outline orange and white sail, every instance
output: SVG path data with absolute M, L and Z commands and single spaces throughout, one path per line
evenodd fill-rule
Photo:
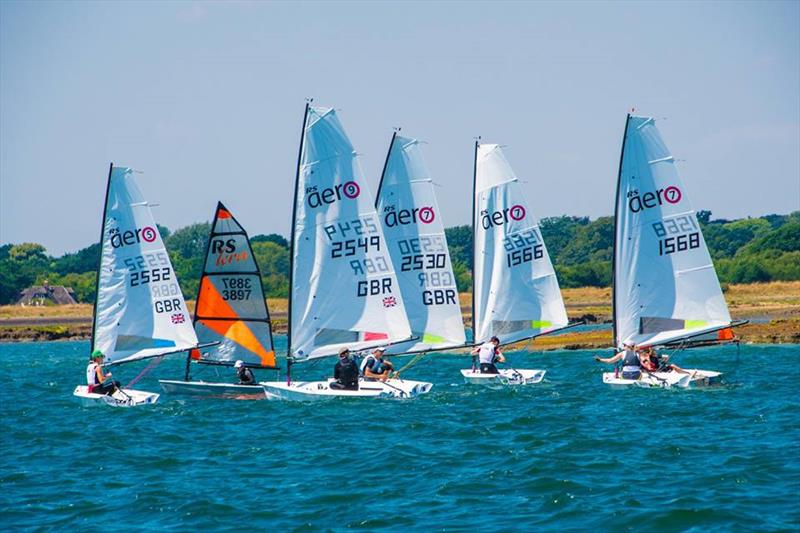
M 225 364 L 241 360 L 249 366 L 272 367 L 276 365 L 270 318 L 263 291 L 260 272 L 251 248 L 247 233 L 220 201 L 218 204 L 209 239 L 206 257 L 197 298 L 194 320 L 194 326 L 200 343 L 220 342 L 208 350 L 194 350 L 191 357 L 196 360 Z

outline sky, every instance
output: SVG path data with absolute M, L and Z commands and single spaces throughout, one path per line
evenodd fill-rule
M 139 169 L 138 181 L 159 223 L 173 229 L 211 219 L 217 200 L 222 200 L 249 232 L 289 234 L 293 183 L 305 99 L 336 110 L 361 158 L 362 170 L 375 193 L 393 128 L 426 142 L 424 151 L 446 226 L 470 223 L 473 138 L 500 143 L 523 184 L 530 207 L 538 217 L 565 215 L 598 217 L 612 214 L 620 146 L 627 111 L 655 117 L 696 209 L 710 209 L 715 217 L 734 218 L 800 210 L 800 2 L 490 2 L 323 2 L 16 2 L 0 1 L 0 243 L 40 242 L 53 256 L 79 249 L 97 241 L 109 162 Z

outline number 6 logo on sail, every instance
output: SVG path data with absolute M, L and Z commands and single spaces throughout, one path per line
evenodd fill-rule
M 360 188 L 358 184 L 354 181 L 349 181 L 344 184 L 343 191 L 346 197 L 351 198 L 349 199 L 354 199 L 358 197 L 360 193 Z

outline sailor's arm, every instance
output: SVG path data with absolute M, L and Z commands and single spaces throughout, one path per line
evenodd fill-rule
M 607 364 L 611 364 L 621 360 L 624 356 L 624 352 L 620 352 L 609 358 L 602 358 L 598 356 L 594 357 L 595 361 L 601 362 Z

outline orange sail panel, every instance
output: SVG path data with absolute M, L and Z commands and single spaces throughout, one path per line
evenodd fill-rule
M 263 366 L 275 366 L 275 356 L 274 351 L 266 351 L 258 339 L 245 322 L 241 321 L 213 320 L 208 320 L 200 319 L 199 322 L 221 336 L 234 341 L 243 347 L 258 355 Z

